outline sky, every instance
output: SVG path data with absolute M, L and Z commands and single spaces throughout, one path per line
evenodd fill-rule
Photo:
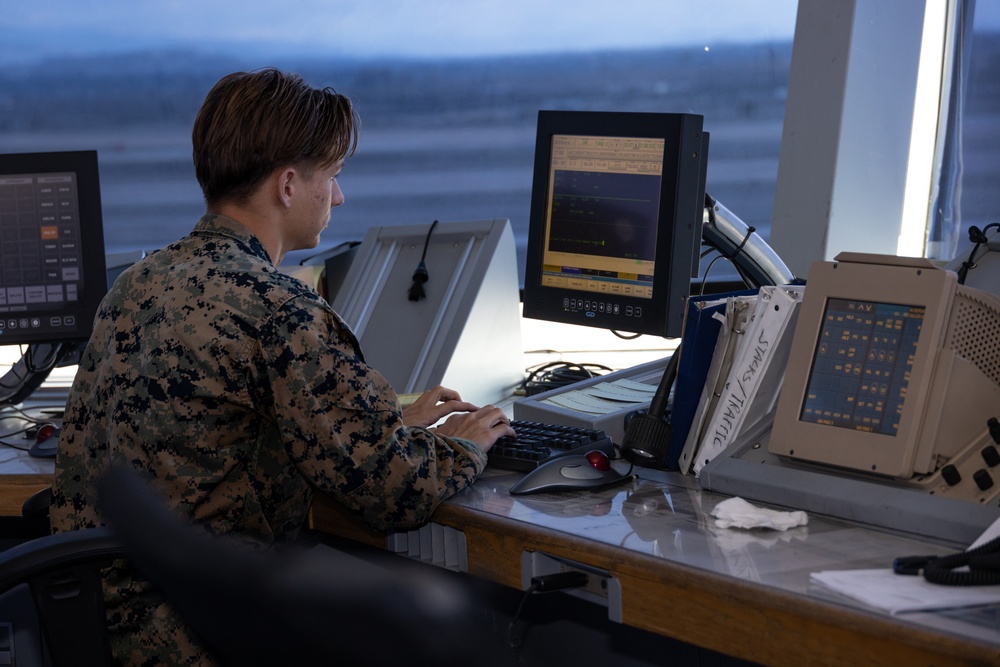
M 437 57 L 498 55 L 667 46 L 706 46 L 723 43 L 792 39 L 798 0 L 296 0 L 284 3 L 258 0 L 0 0 L 0 63 L 30 62 L 56 55 L 116 54 L 150 48 L 173 48 L 233 54 L 302 55 L 376 57 Z M 977 24 L 1000 31 L 1000 0 L 977 0 Z
M 322 55 L 432 57 L 462 55 L 520 54 L 585 49 L 652 47 L 668 45 L 706 45 L 723 42 L 792 38 L 797 0 L 298 0 L 286 3 L 251 0 L 0 0 L 0 62 L 35 60 L 46 56 L 125 52 L 145 47 L 196 47 L 208 51 L 229 51 L 253 42 L 254 48 L 274 53 L 307 51 Z

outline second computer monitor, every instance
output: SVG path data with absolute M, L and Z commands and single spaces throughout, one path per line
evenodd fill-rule
M 0 154 L 0 345 L 87 341 L 94 316 L 107 288 L 105 253 L 97 155 L 94 151 Z
M 697 275 L 704 202 L 708 134 L 703 131 L 703 117 L 691 114 L 559 111 L 539 112 L 522 312 L 527 317 L 633 333 L 679 337 L 692 275 Z

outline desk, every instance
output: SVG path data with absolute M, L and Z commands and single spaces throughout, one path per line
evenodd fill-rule
M 0 517 L 13 516 L 20 516 L 24 502 L 37 491 L 51 486 L 54 472 L 54 459 L 36 458 L 23 451 L 10 447 L 0 447 Z M 26 440 L 24 446 L 28 445 L 31 441 Z
M 619 611 L 623 624 L 737 657 L 773 665 L 917 665 L 1000 664 L 1000 608 L 889 616 L 832 597 L 808 584 L 811 571 L 885 567 L 899 555 L 947 553 L 953 549 L 813 515 L 808 526 L 781 533 L 715 529 L 709 513 L 724 496 L 700 490 L 693 478 L 647 470 L 633 487 L 566 495 L 510 496 L 508 490 L 521 474 L 487 470 L 476 484 L 439 507 L 430 526 L 410 534 L 388 536 L 369 529 L 328 499 L 318 495 L 310 519 L 315 529 L 381 548 L 404 549 L 422 560 L 434 559 L 421 542 L 434 543 L 441 535 L 462 553 L 445 558 L 445 565 L 517 591 L 526 589 L 521 559 L 543 554 L 605 571 L 620 587 Z M 0 515 L 19 515 L 22 501 L 51 482 L 52 462 L 0 448 Z
M 603 491 L 511 497 L 507 490 L 521 475 L 488 470 L 478 482 L 438 508 L 428 528 L 405 535 L 387 535 L 369 530 L 324 496 L 315 499 L 311 520 L 315 529 L 383 548 L 404 549 L 424 561 L 432 557 L 414 542 L 457 531 L 465 543 L 458 570 L 519 590 L 525 590 L 521 563 L 541 553 L 606 571 L 620 586 L 622 623 L 740 658 L 771 665 L 941 665 L 1000 664 L 1000 612 L 997 608 L 891 616 L 839 600 L 809 584 L 809 573 L 820 570 L 887 567 L 897 555 L 950 553 L 953 549 L 813 515 L 808 525 L 782 533 L 717 529 L 708 512 L 726 496 L 701 491 L 693 478 L 647 470 L 633 487 Z

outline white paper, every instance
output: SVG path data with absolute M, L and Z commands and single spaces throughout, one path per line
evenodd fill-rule
M 996 519 L 984 532 L 968 549 L 976 548 L 989 541 L 999 536 L 1000 536 L 1000 519 Z
M 949 586 L 927 582 L 922 575 L 898 575 L 891 569 L 857 570 L 827 571 L 812 573 L 810 579 L 836 592 L 874 607 L 895 614 L 900 613 L 975 606 L 1000 603 L 1000 586 Z M 968 549 L 974 548 L 1000 535 L 1000 519 L 997 519 Z
M 840 594 L 893 614 L 973 606 L 1000 603 L 1000 586 L 947 586 L 929 583 L 921 576 L 895 574 L 891 569 L 817 571 L 809 576 L 811 580 Z
M 599 383 L 580 389 L 566 391 L 544 399 L 542 402 L 589 414 L 605 414 L 618 411 L 630 405 L 634 405 L 648 403 L 656 390 L 656 386 L 625 380 L 619 380 Z
M 547 398 L 543 402 L 579 412 L 590 414 L 606 414 L 622 409 L 623 403 L 619 401 L 613 401 L 596 397 L 584 392 L 576 391 L 563 393 Z

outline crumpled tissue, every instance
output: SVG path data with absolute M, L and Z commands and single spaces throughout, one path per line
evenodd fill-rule
M 732 497 L 721 502 L 710 512 L 716 519 L 715 523 L 718 528 L 767 528 L 781 531 L 808 524 L 808 515 L 803 511 L 780 511 L 757 507 L 739 497 Z

